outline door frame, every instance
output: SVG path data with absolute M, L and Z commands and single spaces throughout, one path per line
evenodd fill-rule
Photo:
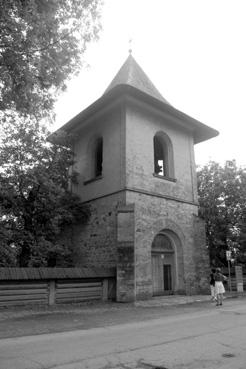
M 165 231 L 160 231 L 154 238 L 151 248 L 151 256 L 152 278 L 152 292 L 153 296 L 160 295 L 166 295 L 173 294 L 175 289 L 176 281 L 176 258 L 175 247 L 174 242 L 170 236 L 165 233 Z M 171 271 L 171 290 L 164 290 L 164 265 L 170 265 Z
M 152 283 L 153 293 L 152 291 L 153 296 L 168 295 L 170 295 L 174 293 L 175 281 L 175 252 L 168 252 L 152 251 L 151 254 L 152 279 Z M 170 265 L 171 269 L 171 289 L 169 290 L 165 290 L 164 287 L 164 265 Z M 154 257 L 158 257 L 158 269 L 160 269 L 156 272 L 159 272 L 156 276 L 155 271 L 153 268 L 156 264 L 152 262 Z M 169 258 L 169 259 L 166 263 L 165 261 L 165 256 Z M 156 285 L 158 287 L 159 285 L 159 289 L 155 290 Z M 171 260 L 170 261 L 170 256 L 171 256 Z

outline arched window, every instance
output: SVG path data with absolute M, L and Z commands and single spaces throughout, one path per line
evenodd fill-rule
M 94 136 L 89 142 L 88 144 L 87 157 L 88 158 L 87 163 L 87 172 L 85 184 L 90 182 L 93 180 L 98 178 L 102 176 L 103 166 L 103 138 L 100 136 Z
M 172 145 L 170 138 L 163 132 L 158 132 L 154 137 L 154 174 L 156 175 L 170 178 L 174 178 L 173 150 Z
M 152 252 L 172 253 L 174 252 L 172 244 L 170 239 L 164 234 L 160 233 L 155 236 L 155 237 L 152 244 Z

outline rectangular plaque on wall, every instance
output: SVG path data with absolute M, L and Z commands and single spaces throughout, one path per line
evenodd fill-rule
M 134 212 L 130 211 L 128 212 L 119 212 L 117 216 L 118 216 L 117 229 L 117 238 L 118 242 L 133 242 L 134 240 Z

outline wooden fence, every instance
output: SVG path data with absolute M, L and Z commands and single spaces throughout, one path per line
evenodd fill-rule
M 222 272 L 228 279 L 226 283 L 224 283 L 224 284 L 226 291 L 230 291 L 230 287 L 231 289 L 231 291 L 237 291 L 238 289 L 238 282 L 241 282 L 243 290 L 246 291 L 246 272 L 245 268 L 242 268 L 241 277 L 241 279 L 237 281 L 235 267 L 232 267 L 230 271 L 230 280 L 229 277 L 229 272 L 228 268 L 224 268 L 226 267 L 222 268 Z
M 0 306 L 39 304 L 44 304 L 51 305 L 56 304 L 87 301 L 90 300 L 102 300 L 115 299 L 115 269 L 104 269 L 60 268 L 0 268 Z
M 233 274 L 231 277 L 231 290 L 233 291 L 237 291 L 237 283 L 236 278 Z M 226 291 L 229 291 L 230 287 L 229 275 L 227 275 L 228 279 L 226 283 L 224 283 L 224 284 Z M 243 290 L 246 291 L 246 276 L 244 276 L 243 279 Z
M 231 287 L 232 291 L 237 291 L 237 284 L 235 276 L 232 276 L 231 279 Z M 246 275 L 243 279 L 243 290 L 246 291 Z M 229 281 L 227 281 L 226 289 L 229 290 Z

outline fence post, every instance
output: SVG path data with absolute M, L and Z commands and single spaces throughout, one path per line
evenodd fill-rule
M 108 299 L 108 279 L 106 278 L 104 278 L 102 284 L 103 282 L 102 289 L 102 299 L 103 301 L 107 301 Z
M 55 280 L 49 280 L 48 285 L 49 285 L 48 292 L 48 304 L 50 305 L 54 305 L 55 303 Z
M 240 266 L 235 266 L 236 281 L 237 291 L 238 292 L 243 292 L 243 278 L 242 267 Z

